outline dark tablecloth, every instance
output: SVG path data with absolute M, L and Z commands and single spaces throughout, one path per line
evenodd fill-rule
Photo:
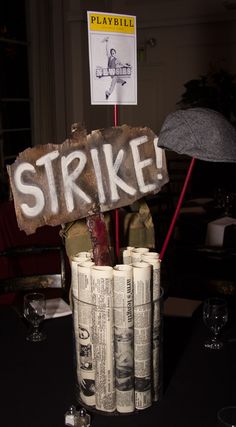
M 16 311 L 8 306 L 1 306 L 0 311 L 0 378 L 1 396 L 0 403 L 1 425 L 5 427 L 64 427 L 64 414 L 71 404 L 75 403 L 75 379 L 72 318 L 70 316 L 44 321 L 44 327 L 47 333 L 47 341 L 40 343 L 28 343 L 25 339 L 27 326 Z M 149 409 L 134 415 L 124 416 L 104 416 L 91 413 L 93 427 L 118 426 L 122 425 L 131 427 L 147 425 L 154 425 L 162 427 L 215 427 L 217 410 L 222 406 L 236 403 L 236 391 L 235 387 L 236 373 L 236 341 L 227 342 L 222 351 L 211 351 L 204 349 L 203 343 L 207 333 L 201 319 L 200 309 L 193 322 L 192 334 L 186 346 L 160 402 Z M 168 346 L 173 360 L 177 352 L 178 334 L 180 338 L 183 331 L 176 328 L 177 322 L 172 322 L 175 327 L 173 334 L 173 347 Z M 224 333 L 225 338 L 236 338 L 235 319 L 232 314 Z M 164 372 L 168 365 L 168 356 L 164 362 Z
M 1 418 L 0 425 L 7 427 L 57 427 L 64 426 L 64 415 L 74 400 L 74 380 L 73 359 L 72 320 L 70 315 L 62 318 L 51 319 L 44 322 L 47 338 L 43 343 L 30 343 L 26 341 L 27 324 L 21 319 L 16 311 L 7 306 L 0 306 L 0 386 L 1 390 L 0 407 Z

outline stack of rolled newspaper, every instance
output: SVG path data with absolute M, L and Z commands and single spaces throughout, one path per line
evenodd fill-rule
M 73 260 L 72 275 L 73 315 L 76 347 L 77 373 L 78 382 L 80 386 L 80 400 L 85 404 L 100 411 L 124 413 L 129 413 L 147 408 L 160 398 L 161 383 L 160 370 L 161 299 L 160 284 L 160 261 L 157 253 L 151 252 L 146 248 L 125 248 L 123 256 L 123 264 L 118 264 L 114 267 L 106 266 L 95 266 L 90 256 L 79 256 Z

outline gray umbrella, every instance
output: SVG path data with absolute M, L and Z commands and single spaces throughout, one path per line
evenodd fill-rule
M 158 143 L 159 147 L 174 151 L 179 154 L 185 154 L 197 159 L 215 162 L 236 162 L 236 130 L 222 114 L 210 109 L 204 108 L 190 108 L 186 110 L 179 110 L 168 115 L 160 131 Z

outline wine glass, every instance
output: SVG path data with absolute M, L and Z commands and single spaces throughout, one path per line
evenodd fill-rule
M 226 301 L 222 298 L 216 297 L 211 297 L 206 300 L 203 305 L 203 320 L 205 324 L 210 330 L 212 334 L 212 337 L 208 338 L 204 345 L 207 348 L 217 350 L 222 348 L 223 344 L 219 337 L 221 330 L 228 320 L 228 310 Z
M 26 338 L 29 341 L 34 342 L 38 342 L 43 341 L 46 337 L 45 333 L 39 330 L 41 322 L 45 319 L 46 311 L 46 301 L 44 293 L 33 292 L 25 295 L 24 298 L 24 316 L 28 321 L 31 325 L 30 330 Z
M 217 414 L 218 426 L 232 427 L 236 426 L 236 407 L 234 406 L 227 406 L 229 407 L 224 407 L 219 410 Z

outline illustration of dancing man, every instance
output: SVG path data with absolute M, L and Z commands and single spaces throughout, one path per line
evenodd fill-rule
M 109 89 L 105 92 L 105 96 L 107 100 L 112 93 L 117 83 L 120 83 L 123 87 L 126 83 L 126 81 L 119 76 L 116 72 L 116 69 L 124 66 L 128 66 L 130 64 L 125 64 L 125 65 L 120 62 L 116 56 L 116 51 L 113 47 L 109 50 L 108 46 L 108 42 L 109 38 L 107 37 L 103 40 L 106 44 L 106 53 L 108 60 L 108 66 L 109 74 L 111 78 L 111 83 Z

